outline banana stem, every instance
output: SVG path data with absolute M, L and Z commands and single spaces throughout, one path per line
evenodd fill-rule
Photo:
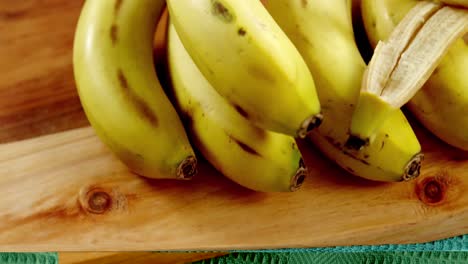
M 302 159 L 301 159 L 299 165 L 300 163 L 300 165 L 295 175 L 291 180 L 290 190 L 293 192 L 299 189 L 302 185 L 307 175 L 307 169 Z
M 188 156 L 187 158 L 182 161 L 179 165 L 177 169 L 177 179 L 184 180 L 190 180 L 193 176 L 197 174 L 197 159 L 193 156 Z
M 420 153 L 418 153 L 410 160 L 405 168 L 405 172 L 403 176 L 403 180 L 405 181 L 409 181 L 416 178 L 420 175 L 420 172 L 421 164 L 424 158 L 424 154 Z
M 319 113 L 308 118 L 303 122 L 301 126 L 297 132 L 297 137 L 301 139 L 304 139 L 310 131 L 311 131 L 320 126 L 323 120 L 323 116 L 322 113 Z

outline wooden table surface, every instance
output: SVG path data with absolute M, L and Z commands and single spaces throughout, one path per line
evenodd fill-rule
M 448 147 L 411 120 L 426 155 L 421 176 L 413 182 L 389 184 L 370 182 L 351 176 L 326 159 L 309 143 L 300 144 L 306 163 L 311 169 L 302 189 L 295 193 L 281 194 L 264 194 L 252 192 L 234 184 L 215 171 L 210 165 L 202 162 L 199 175 L 191 182 L 154 181 L 140 178 L 128 171 L 96 137 L 81 108 L 74 84 L 71 56 L 74 30 L 83 1 L 45 0 L 24 0 L 20 1 L 0 1 L 0 153 L 0 193 L 7 194 L 0 201 L 0 251 L 7 251 L 137 251 L 209 249 L 219 250 L 254 248 L 303 247 L 368 244 L 424 242 L 468 233 L 468 154 Z M 92 199 L 82 193 L 96 192 L 118 205 L 96 213 L 87 210 Z

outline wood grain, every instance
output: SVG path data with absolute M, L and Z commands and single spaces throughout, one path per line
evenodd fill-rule
M 0 71 L 2 75 L 0 79 L 0 143 L 8 142 L 61 131 L 89 125 L 83 112 L 79 101 L 74 83 L 72 63 L 72 52 L 74 29 L 84 0 L 69 1 L 57 0 L 23 0 L 21 1 L 0 1 Z
M 201 260 L 212 258 L 228 254 L 226 252 L 208 253 L 171 253 L 149 252 L 86 252 L 76 253 L 68 252 L 68 253 L 59 253 L 59 263 L 62 264 L 144 264 L 148 263 L 167 264 L 177 264 L 190 263 Z
M 219 250 L 327 246 L 368 244 L 424 242 L 468 233 L 468 154 L 452 149 L 433 137 L 412 120 L 426 154 L 421 177 L 410 183 L 381 184 L 367 181 L 351 176 L 326 159 L 309 143 L 301 142 L 301 149 L 311 170 L 302 189 L 294 193 L 266 194 L 249 191 L 226 179 L 205 162 L 201 162 L 200 172 L 192 181 L 148 180 L 132 174 L 109 151 L 98 139 L 86 121 L 74 85 L 71 56 L 74 29 L 83 1 L 43 0 L 25 0 L 21 1 L 0 1 L 0 144 L 0 223 L 0 251 L 96 251 Z
M 253 192 L 236 185 L 217 173 L 213 168 L 202 162 L 199 175 L 191 181 L 150 180 L 139 177 L 129 172 L 98 139 L 91 128 L 83 128 L 0 146 L 0 193 L 4 194 L 0 202 L 0 251 L 38 251 L 54 249 L 60 251 L 85 251 L 213 250 L 307 247 L 366 244 L 423 242 L 468 233 L 468 163 L 464 153 L 449 152 L 447 147 L 424 133 L 420 135 L 427 153 L 422 176 L 414 182 L 386 184 L 367 181 L 350 176 L 326 160 L 308 143 L 301 144 L 306 163 L 311 169 L 303 188 L 295 193 L 268 194 Z

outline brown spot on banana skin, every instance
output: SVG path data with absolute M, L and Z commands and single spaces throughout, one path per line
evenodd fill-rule
M 114 7 L 114 14 L 117 15 L 122 5 L 123 0 L 116 0 Z
M 256 156 L 261 156 L 259 152 L 258 152 L 254 149 L 246 144 L 235 138 L 230 135 L 230 138 L 246 152 Z
M 211 0 L 212 12 L 212 14 L 219 18 L 224 22 L 227 23 L 231 23 L 234 19 L 233 15 L 231 13 L 225 5 L 218 0 Z
M 384 147 L 385 143 L 385 141 L 382 141 L 380 149 L 381 151 Z
M 118 27 L 115 23 L 113 24 L 112 25 L 110 29 L 110 37 L 113 45 L 115 45 L 117 43 L 118 39 Z
M 158 120 L 157 118 L 146 103 L 145 102 L 141 100 L 137 100 L 136 105 L 137 107 L 140 111 L 145 119 L 149 121 L 149 122 L 152 126 L 157 127 L 158 125 Z
M 307 5 L 308 4 L 308 0 L 301 0 L 302 7 L 305 8 Z
M 246 34 L 246 30 L 243 28 L 241 26 L 238 30 L 238 35 L 243 36 L 247 35 Z
M 297 149 L 297 145 L 293 142 L 291 145 L 292 149 L 295 150 Z
M 463 38 L 464 41 L 467 46 L 468 44 L 468 33 L 466 33 Z
M 243 108 L 236 104 L 234 104 L 234 107 L 237 112 L 242 116 L 247 119 L 249 118 L 249 116 L 247 112 L 247 110 L 246 112 Z
M 117 75 L 120 86 L 129 99 L 130 102 L 134 105 L 137 110 L 138 113 L 153 126 L 156 127 L 158 126 L 158 118 L 144 100 L 141 99 L 130 89 L 128 81 L 125 76 L 122 70 L 118 68 Z
M 119 83 L 122 89 L 123 88 L 124 90 L 128 90 L 129 88 L 128 82 L 121 69 L 119 69 L 117 74 L 118 76 Z
M 110 37 L 113 45 L 116 45 L 118 41 L 118 27 L 115 21 L 116 21 L 116 18 L 122 5 L 123 0 L 116 0 L 114 6 L 114 15 L 113 22 L 110 29 Z

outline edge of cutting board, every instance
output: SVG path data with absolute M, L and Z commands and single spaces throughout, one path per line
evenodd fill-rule
M 269 194 L 250 191 L 228 180 L 202 160 L 199 174 L 192 181 L 150 180 L 132 174 L 99 140 L 90 126 L 32 139 L 0 145 L 0 193 L 5 195 L 0 201 L 0 251 L 90 251 L 213 250 L 256 249 L 410 243 L 424 242 L 468 233 L 468 196 L 464 195 L 468 188 L 468 162 L 461 153 L 450 152 L 435 140 L 424 138 L 427 147 L 422 176 L 412 182 L 394 183 L 371 182 L 354 177 L 330 163 L 309 143 L 301 142 L 300 147 L 310 171 L 303 187 L 298 192 Z M 90 209 L 96 201 L 93 197 L 104 199 L 109 204 L 97 211 Z
M 426 155 L 421 176 L 413 182 L 387 184 L 371 182 L 351 176 L 326 159 L 309 143 L 301 142 L 300 147 L 311 170 L 302 188 L 294 193 L 266 194 L 249 191 L 229 181 L 205 162 L 201 162 L 200 174 L 191 181 L 183 182 L 144 179 L 129 172 L 98 139 L 89 125 L 83 112 L 74 85 L 71 56 L 74 30 L 83 1 L 46 0 L 42 1 L 26 0 L 0 3 L 0 41 L 2 45 L 0 51 L 0 144 L 0 201 L 0 251 L 20 252 L 55 251 L 136 251 L 171 250 L 227 250 L 384 244 L 425 242 L 468 233 L 468 154 L 449 147 L 419 127 L 417 122 L 411 120 Z M 93 194 L 109 202 L 109 206 L 97 212 L 90 210 Z

